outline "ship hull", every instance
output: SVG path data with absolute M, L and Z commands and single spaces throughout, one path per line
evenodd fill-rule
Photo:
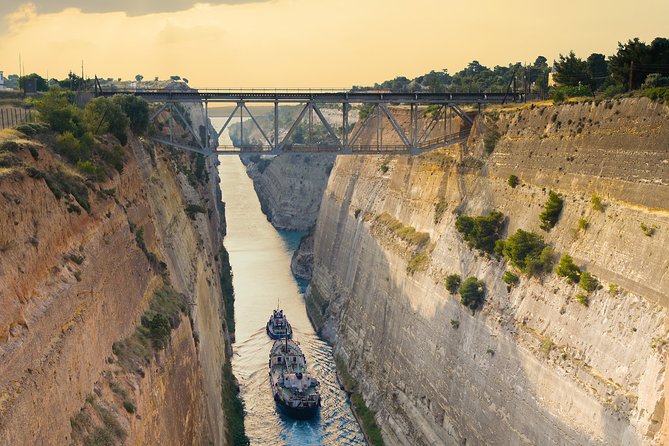
M 266 327 L 266 331 L 268 335 L 270 338 L 275 340 L 284 339 L 289 338 L 287 339 L 292 339 L 292 329 L 288 323 L 288 329 L 283 333 L 279 332 L 275 332 L 271 327 L 269 323 L 267 323 Z
M 303 420 L 314 418 L 319 412 L 320 404 L 310 407 L 305 407 L 295 408 L 288 405 L 275 393 L 274 398 L 278 408 L 284 413 L 292 418 Z

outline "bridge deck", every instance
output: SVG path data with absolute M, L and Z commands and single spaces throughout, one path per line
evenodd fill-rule
M 138 90 L 122 90 L 95 92 L 100 96 L 112 96 L 118 94 L 127 94 L 139 96 L 150 102 L 164 102 L 168 101 L 187 102 L 271 102 L 294 103 L 308 102 L 327 103 L 341 103 L 345 102 L 360 103 L 380 103 L 425 104 L 481 104 L 511 102 L 522 102 L 525 98 L 524 94 L 512 93 L 507 94 L 501 93 L 402 93 L 345 91 L 341 92 L 300 91 L 294 92 L 288 91 L 198 90 L 183 91 L 169 90 Z

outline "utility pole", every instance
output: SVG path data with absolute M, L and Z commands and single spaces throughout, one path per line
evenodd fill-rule
M 628 85 L 628 91 L 632 91 L 633 75 L 634 66 L 634 62 L 632 59 L 630 66 L 629 78 Z

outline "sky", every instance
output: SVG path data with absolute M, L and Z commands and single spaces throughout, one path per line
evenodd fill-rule
M 172 75 L 188 78 L 191 86 L 199 88 L 347 88 L 353 85 L 368 85 L 402 75 L 410 78 L 434 70 L 448 69 L 450 73 L 457 72 L 474 59 L 489 67 L 518 61 L 532 63 L 539 54 L 552 60 L 573 50 L 583 58 L 594 52 L 614 54 L 618 43 L 637 36 L 648 43 L 656 36 L 669 37 L 669 0 L 572 0 L 550 1 L 524 0 L 479 0 L 472 2 L 457 0 L 211 0 L 205 3 L 179 0 L 0 0 L 0 70 L 8 74 L 19 72 L 19 53 L 26 73 L 36 72 L 43 76 L 64 78 L 70 70 L 80 74 L 83 59 L 85 75 L 129 79 L 140 73 L 147 79 L 165 79 Z

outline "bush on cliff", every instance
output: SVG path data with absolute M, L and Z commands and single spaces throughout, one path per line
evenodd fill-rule
M 452 274 L 448 276 L 447 275 L 445 282 L 445 286 L 448 291 L 452 294 L 453 294 L 457 293 L 459 286 L 460 288 L 461 282 L 461 276 L 457 274 Z
M 553 191 L 549 191 L 549 199 L 544 206 L 544 210 L 539 217 L 542 223 L 539 227 L 547 232 L 555 226 L 560 216 L 563 207 L 564 201 L 558 194 Z
M 127 142 L 127 130 L 130 121 L 121 108 L 114 100 L 103 97 L 98 97 L 87 104 L 83 112 L 83 121 L 86 128 L 96 135 L 101 135 L 109 133 L 113 134 L 124 146 Z
M 552 248 L 545 243 L 542 237 L 537 234 L 519 229 L 515 233 L 508 238 L 505 243 L 503 249 L 503 256 L 514 266 L 529 275 L 538 276 L 545 272 L 550 271 L 553 263 L 553 253 Z
M 462 234 L 464 239 L 470 247 L 484 251 L 490 254 L 494 253 L 496 240 L 499 240 L 505 221 L 504 215 L 498 211 L 492 211 L 489 215 L 473 217 L 463 215 L 458 217 L 455 224 L 458 231 Z
M 475 277 L 468 277 L 461 285 L 459 291 L 461 298 L 461 303 L 473 310 L 476 310 L 483 302 L 485 295 L 485 285 L 483 281 L 479 280 Z
M 579 282 L 581 276 L 581 272 L 579 268 L 574 263 L 572 258 L 568 255 L 563 255 L 555 271 L 558 276 L 566 278 L 568 282 L 573 284 Z

